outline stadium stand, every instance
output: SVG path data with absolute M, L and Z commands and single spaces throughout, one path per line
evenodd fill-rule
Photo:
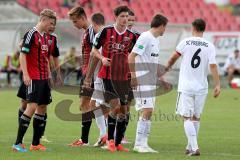
M 190 4 L 188 0 L 175 0 L 174 3 L 171 3 L 171 0 L 150 0 L 152 1 L 144 0 L 133 0 L 130 4 L 131 8 L 136 12 L 137 18 L 139 22 L 149 22 L 153 14 L 160 11 L 170 18 L 170 22 L 180 24 L 190 23 L 194 18 L 201 17 L 205 19 L 209 24 L 207 30 L 210 31 L 228 31 L 226 30 L 237 31 L 240 27 L 240 21 L 238 17 L 233 16 L 227 11 L 223 11 L 219 10 L 217 6 L 213 3 L 207 3 L 203 0 L 192 0 Z M 60 18 L 66 18 L 68 10 L 69 9 L 63 6 L 63 0 L 40 0 L 42 1 L 36 0 L 30 0 L 32 1 L 24 0 L 18 0 L 18 3 L 25 7 L 29 9 L 33 12 L 37 14 L 39 13 L 41 8 L 47 7 L 55 10 Z M 103 4 L 101 0 L 92 0 L 94 6 L 92 9 L 85 7 L 87 13 L 89 16 L 92 12 L 99 11 L 103 12 L 106 17 L 107 21 L 113 21 L 112 9 L 121 3 L 117 0 L 105 0 Z

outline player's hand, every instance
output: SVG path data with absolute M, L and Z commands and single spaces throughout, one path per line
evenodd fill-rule
M 81 87 L 86 88 L 91 88 L 91 79 L 89 78 L 85 78 L 83 84 L 83 86 Z
M 217 98 L 220 94 L 221 90 L 220 85 L 216 85 L 218 86 L 215 86 L 214 91 L 214 97 Z
M 131 86 L 133 90 L 136 90 L 138 85 L 137 78 L 136 77 L 132 77 L 131 80 Z
M 25 85 L 28 86 L 31 84 L 31 80 L 28 74 L 24 74 L 26 75 L 23 75 L 23 80 Z
M 166 66 L 165 69 L 165 73 L 163 75 L 167 72 L 171 70 L 171 67 L 170 66 Z
M 101 59 L 103 65 L 106 66 L 110 66 L 110 63 L 111 59 L 104 57 Z

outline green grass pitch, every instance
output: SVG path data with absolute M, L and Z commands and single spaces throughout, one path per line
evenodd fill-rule
M 47 152 L 37 152 L 17 153 L 11 152 L 11 147 L 15 140 L 17 129 L 17 113 L 19 105 L 19 100 L 16 96 L 16 90 L 8 91 L 0 91 L 0 160 L 87 160 L 159 160 L 181 160 L 183 159 L 220 160 L 224 159 L 229 160 L 235 159 L 240 160 L 240 154 L 240 90 L 225 89 L 218 99 L 214 99 L 210 90 L 201 121 L 199 137 L 198 141 L 202 155 L 199 157 L 188 157 L 184 155 L 184 151 L 186 143 L 186 139 L 184 133 L 182 121 L 177 118 L 173 120 L 176 97 L 176 90 L 162 96 L 158 97 L 149 140 L 149 145 L 160 152 L 157 154 L 140 154 L 132 152 L 126 153 L 113 153 L 97 148 L 90 147 L 78 148 L 70 148 L 65 145 L 80 137 L 80 122 L 68 122 L 58 119 L 55 114 L 55 105 L 62 99 L 72 99 L 74 102 L 71 107 L 71 112 L 75 113 L 79 113 L 78 109 L 79 103 L 78 96 L 65 95 L 53 92 L 53 102 L 48 108 L 48 122 L 45 134 L 53 143 L 45 144 L 50 150 Z M 133 143 L 125 146 L 132 149 L 135 136 L 137 114 L 132 106 L 132 117 L 126 135 L 127 139 Z M 90 145 L 95 142 L 99 134 L 94 121 L 90 133 Z M 32 124 L 28 130 L 25 137 L 25 142 L 28 148 L 32 137 Z

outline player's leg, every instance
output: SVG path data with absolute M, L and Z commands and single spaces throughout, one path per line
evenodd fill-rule
M 126 130 L 126 121 L 127 121 L 126 119 L 127 107 L 126 103 L 122 102 L 124 101 L 121 101 L 121 105 L 119 111 L 119 113 L 117 117 L 116 131 L 115 144 L 117 150 L 120 151 L 128 152 L 129 150 L 125 148 L 121 145 L 122 140 L 124 136 L 124 134 Z
M 18 123 L 20 123 L 20 119 L 26 109 L 27 105 L 26 96 L 26 89 L 27 91 L 26 85 L 22 82 L 18 90 L 17 96 L 20 98 L 21 98 L 20 107 L 19 106 L 18 117 Z
M 109 107 L 103 105 L 105 101 L 104 94 L 104 87 L 102 79 L 101 79 L 97 77 L 95 81 L 94 82 L 94 90 L 93 94 L 91 98 L 90 104 L 91 108 L 94 112 L 96 123 L 99 129 L 100 133 L 99 137 L 97 141 L 94 145 L 96 147 L 98 147 L 102 146 L 106 143 L 107 137 L 107 129 L 105 116 L 106 112 L 109 112 Z
M 45 151 L 46 149 L 46 147 L 41 144 L 40 143 L 40 139 L 45 129 L 46 123 L 46 117 L 47 105 L 51 103 L 52 102 L 51 91 L 48 80 L 38 80 L 32 82 L 35 83 L 35 95 L 33 96 L 33 100 L 37 102 L 38 105 L 37 106 L 36 111 L 34 115 L 33 124 L 33 135 L 32 144 L 30 148 L 30 150 L 36 150 Z
M 37 107 L 37 104 L 35 103 L 28 103 L 27 106 L 26 110 L 25 110 L 20 119 L 20 120 L 18 128 L 17 138 L 15 143 L 12 147 L 13 150 L 19 152 L 25 152 L 28 150 L 26 150 L 24 145 L 23 142 L 23 138 L 29 126 L 31 119 L 31 118 L 33 115 Z
M 134 151 L 142 153 L 156 153 L 158 152 L 154 150 L 148 146 L 148 137 L 150 133 L 151 124 L 151 120 L 150 120 L 155 106 L 155 102 L 156 86 L 138 86 L 137 90 L 134 92 L 134 96 L 136 101 L 135 109 L 139 112 L 139 116 L 140 115 L 137 123 L 136 136 L 134 148 Z
M 21 99 L 21 101 L 18 113 L 18 123 L 20 123 L 20 119 L 27 107 L 27 101 L 23 99 Z
M 200 126 L 200 117 L 203 111 L 205 102 L 207 96 L 206 94 L 204 95 L 195 95 L 194 100 L 194 110 L 193 115 L 190 120 L 192 121 L 196 134 L 196 138 L 197 140 Z M 197 146 L 196 148 L 192 147 L 192 151 L 187 155 L 192 156 L 199 156 L 200 154 L 199 148 Z
M 83 82 L 84 82 L 84 78 L 83 76 L 80 86 L 80 110 L 82 113 L 81 130 L 81 138 L 76 140 L 68 145 L 69 146 L 74 147 L 87 146 L 89 145 L 88 140 L 90 129 L 92 122 L 92 112 L 89 112 L 91 109 L 89 104 L 90 102 L 93 90 L 91 89 L 82 88 Z
M 130 117 L 130 107 L 132 104 L 131 105 L 133 98 L 134 100 L 133 92 L 131 88 L 130 91 L 128 95 L 127 109 L 126 118 L 126 129 L 127 129 L 129 123 Z M 125 132 L 127 131 L 125 130 L 123 134 L 124 134 L 122 142 L 122 144 L 126 144 L 131 143 L 126 139 Z
M 93 118 L 89 117 L 88 112 L 90 111 L 90 107 L 89 105 L 91 97 L 86 96 L 82 96 L 80 99 L 80 106 L 82 114 L 82 132 L 81 139 L 83 143 L 88 144 L 88 140 L 90 129 L 92 123 L 92 119 Z
M 176 107 L 176 113 L 183 117 L 184 123 L 184 129 L 187 139 L 188 143 L 186 149 L 185 154 L 189 154 L 195 152 L 199 149 L 197 141 L 197 134 L 196 130 L 194 126 L 193 120 L 195 101 L 194 102 L 195 97 L 194 95 L 190 95 L 182 93 L 179 93 L 178 95 Z
M 109 103 L 111 107 L 110 111 L 107 118 L 108 128 L 108 150 L 112 152 L 116 151 L 116 148 L 114 138 L 115 128 L 116 130 L 117 118 L 118 110 L 120 107 L 120 103 L 119 99 L 113 99 L 109 101 Z
M 41 137 L 41 141 L 44 142 L 50 143 L 51 141 L 48 140 L 46 134 L 45 136 L 45 132 L 47 121 L 47 117 L 48 119 L 47 114 L 47 110 L 44 116 L 44 125 L 43 132 Z
M 93 100 L 93 98 L 90 102 L 90 105 L 93 111 L 95 118 L 97 126 L 99 130 L 99 137 L 97 141 L 94 145 L 95 147 L 99 147 L 102 146 L 106 143 L 107 137 L 107 129 L 104 113 L 102 108 L 105 107 L 100 104 L 102 102 L 97 102 L 97 103 L 95 102 L 100 100 Z
M 30 147 L 30 150 L 38 150 L 45 151 L 46 149 L 46 147 L 40 144 L 40 139 L 42 136 L 45 129 L 46 122 L 45 118 L 46 110 L 47 106 L 45 105 L 40 105 L 38 106 L 37 107 L 35 113 L 33 117 L 33 136 L 32 143 Z

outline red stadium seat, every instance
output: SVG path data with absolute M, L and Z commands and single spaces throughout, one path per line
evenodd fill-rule
M 221 30 L 225 31 L 229 29 L 234 30 L 239 30 L 240 20 L 238 22 L 236 17 L 227 12 L 218 10 L 217 6 L 213 3 L 207 3 L 203 0 L 192 0 L 190 3 L 189 0 L 131 0 L 129 7 L 133 9 L 137 18 L 139 22 L 149 22 L 154 14 L 161 12 L 166 15 L 171 23 L 190 23 L 196 18 L 203 18 L 207 20 L 208 26 L 208 30 L 220 31 Z M 33 0 L 29 1 L 25 0 L 17 0 L 18 3 L 28 8 L 35 13 L 39 14 L 40 10 L 47 7 L 56 11 L 60 18 L 66 18 L 66 14 L 69 8 L 63 8 L 63 0 Z M 103 12 L 106 17 L 107 21 L 114 21 L 113 9 L 120 4 L 119 0 L 92 0 L 94 6 L 91 11 L 88 7 L 85 7 L 85 11 L 89 17 L 93 12 Z M 236 4 L 239 0 L 231 0 L 231 4 Z

